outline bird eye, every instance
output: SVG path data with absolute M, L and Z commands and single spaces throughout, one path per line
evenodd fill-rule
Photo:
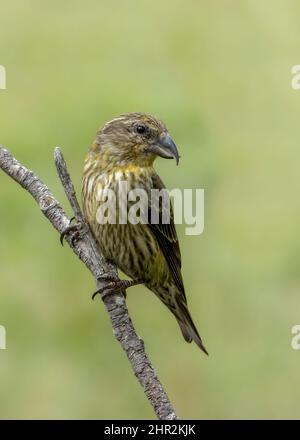
M 142 134 L 145 133 L 146 129 L 147 128 L 143 125 L 137 125 L 136 127 L 136 131 L 138 134 Z

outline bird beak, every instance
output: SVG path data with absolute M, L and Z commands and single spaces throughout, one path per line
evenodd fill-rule
M 163 133 L 160 137 L 159 142 L 151 145 L 150 147 L 150 151 L 155 154 L 163 158 L 172 159 L 173 157 L 176 161 L 177 166 L 178 165 L 180 156 L 179 155 L 177 148 L 174 142 L 168 133 Z

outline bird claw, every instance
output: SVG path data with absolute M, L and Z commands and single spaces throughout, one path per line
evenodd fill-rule
M 105 277 L 98 279 L 102 281 L 107 281 L 107 284 L 103 287 L 99 289 L 91 296 L 94 301 L 95 295 L 100 294 L 103 301 L 108 295 L 113 294 L 120 292 L 123 292 L 125 299 L 126 297 L 126 289 L 135 285 L 141 284 L 144 282 L 141 280 L 121 280 L 117 278 L 111 276 Z
M 78 222 L 72 225 L 71 223 L 76 219 L 73 216 L 70 220 L 69 226 L 65 228 L 65 230 L 61 233 L 60 238 L 60 242 L 62 246 L 66 236 L 72 234 L 71 243 L 73 247 L 75 243 L 75 242 L 80 240 L 82 232 L 83 226 L 81 222 Z

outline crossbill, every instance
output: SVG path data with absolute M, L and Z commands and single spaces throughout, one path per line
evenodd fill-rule
M 179 158 L 179 153 L 163 122 L 152 116 L 142 113 L 128 113 L 115 118 L 108 122 L 98 132 L 95 140 L 90 147 L 85 161 L 82 184 L 82 197 L 84 214 L 104 256 L 132 279 L 132 283 L 127 282 L 126 286 L 142 283 L 155 294 L 168 308 L 176 318 L 181 329 L 184 338 L 188 343 L 193 341 L 207 354 L 206 350 L 189 312 L 181 271 L 181 257 L 178 239 L 175 228 L 172 208 L 171 204 L 169 221 L 166 225 L 162 220 L 162 211 L 165 207 L 160 203 L 158 207 L 158 221 L 154 224 L 150 221 L 124 224 L 119 221 L 120 216 L 118 214 L 114 223 L 99 221 L 99 208 L 102 202 L 99 198 L 99 190 L 112 190 L 117 193 L 121 181 L 127 183 L 128 191 L 135 189 L 143 189 L 149 196 L 146 207 L 142 210 L 144 214 L 152 209 L 150 192 L 154 189 L 160 190 L 166 187 L 153 168 L 154 160 L 159 156 L 165 158 L 174 158 L 178 164 Z M 130 205 L 117 203 L 117 214 L 123 209 L 129 210 Z

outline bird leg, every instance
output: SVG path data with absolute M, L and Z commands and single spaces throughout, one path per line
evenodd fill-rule
M 111 294 L 118 293 L 116 292 L 124 291 L 126 298 L 126 294 L 125 290 L 130 287 L 140 284 L 143 284 L 144 280 L 121 280 L 114 277 L 107 276 L 97 279 L 108 283 L 105 286 L 99 289 L 92 295 L 92 299 L 94 299 L 97 294 L 100 294 L 102 299 Z
M 65 230 L 61 233 L 60 237 L 60 241 L 62 245 L 64 240 L 67 235 L 72 234 L 72 238 L 71 241 L 73 246 L 76 241 L 80 240 L 83 229 L 83 224 L 80 222 L 78 222 L 72 225 L 72 223 L 75 219 L 75 217 L 72 217 L 70 220 L 69 226 L 65 228 Z

